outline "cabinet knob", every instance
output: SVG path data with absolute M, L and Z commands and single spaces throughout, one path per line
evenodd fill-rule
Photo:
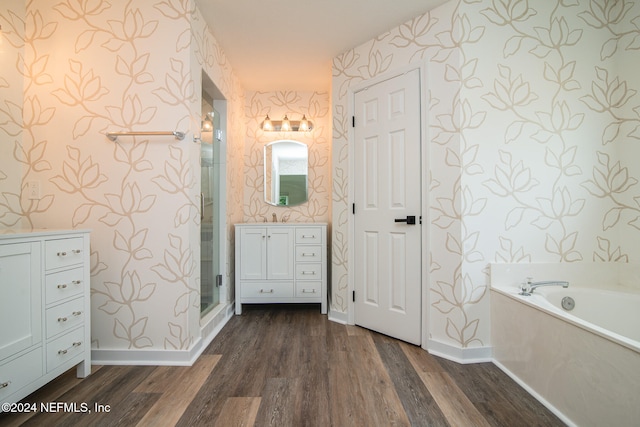
M 69 351 L 66 349 L 61 349 L 63 350 L 59 350 L 58 353 L 60 355 L 64 355 Z
M 75 249 L 71 251 L 75 254 L 80 254 L 81 252 L 81 250 L 79 249 Z
M 62 257 L 67 256 L 67 253 L 65 252 L 59 252 L 58 251 L 57 256 Z
M 82 281 L 80 280 L 75 280 L 71 282 L 73 283 L 71 284 L 78 285 L 82 283 Z
M 57 286 L 58 289 L 63 289 L 67 288 L 67 284 L 60 284 L 58 285 Z
M 59 319 L 58 317 L 58 322 L 66 322 L 68 320 L 67 317 L 60 317 Z
M 12 382 L 8 381 L 6 382 L 0 383 L 0 389 L 8 387 L 11 383 Z

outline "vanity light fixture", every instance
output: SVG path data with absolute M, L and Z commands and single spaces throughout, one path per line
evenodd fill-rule
M 213 129 L 213 124 L 211 120 L 207 115 L 201 123 L 201 131 L 207 132 L 211 132 Z
M 304 114 L 301 120 L 289 120 L 286 114 L 281 121 L 277 120 L 271 120 L 268 114 L 265 118 L 260 127 L 264 131 L 287 132 L 307 132 L 313 130 L 313 124 Z

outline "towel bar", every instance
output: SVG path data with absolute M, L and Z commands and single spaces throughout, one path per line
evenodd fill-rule
M 170 135 L 174 136 L 177 140 L 183 140 L 185 136 L 185 132 L 173 131 L 145 131 L 135 132 L 107 132 L 106 135 L 110 140 L 115 142 L 119 136 L 166 136 Z

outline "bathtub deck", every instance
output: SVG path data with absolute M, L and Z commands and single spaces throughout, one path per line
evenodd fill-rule
M 341 325 L 327 320 L 315 306 L 248 306 L 242 316 L 234 316 L 192 367 L 115 366 L 95 367 L 91 377 L 79 381 L 72 370 L 24 400 L 29 403 L 50 402 L 71 402 L 110 405 L 109 413 L 0 414 L 0 425 L 87 425 L 228 426 L 232 425 L 311 426 L 511 426 L 520 425 L 561 426 L 563 423 L 491 363 L 461 365 L 430 355 L 419 348 L 358 327 Z

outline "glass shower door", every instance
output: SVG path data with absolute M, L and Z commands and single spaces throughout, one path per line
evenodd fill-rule
M 216 160 L 220 153 L 217 135 L 219 134 L 219 114 L 209 105 L 203 120 L 201 136 L 201 264 L 201 318 L 220 302 L 220 286 L 221 282 L 219 257 L 220 239 L 220 176 L 218 168 L 219 164 Z

